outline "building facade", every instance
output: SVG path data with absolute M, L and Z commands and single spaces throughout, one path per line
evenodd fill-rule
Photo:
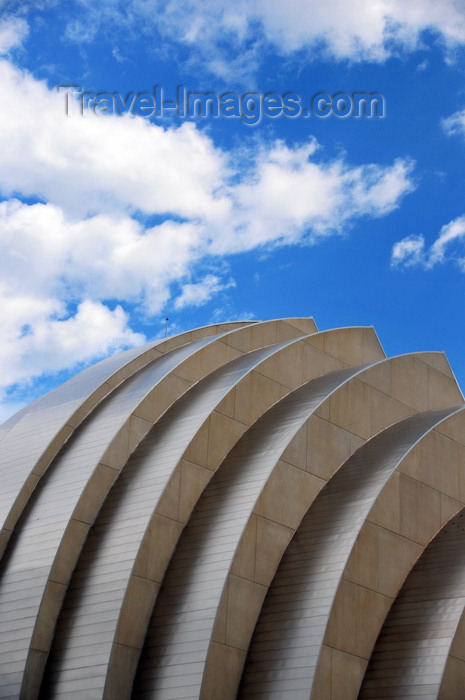
M 319 332 L 311 317 L 258 322 L 228 323 L 205 327 L 121 353 L 91 367 L 16 414 L 0 427 L 0 550 L 0 698 L 88 700 L 188 700 L 349 700 L 359 698 L 465 698 L 465 446 L 464 399 L 443 353 L 425 352 L 387 358 L 372 327 L 356 327 Z

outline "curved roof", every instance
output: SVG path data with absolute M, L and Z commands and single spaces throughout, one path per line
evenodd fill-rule
M 3 520 L 0 571 L 0 698 L 210 699 L 247 698 L 338 698 L 385 697 L 377 668 L 390 668 L 389 646 L 375 640 L 391 633 L 391 614 L 412 589 L 410 579 L 437 586 L 437 611 L 450 589 L 421 562 L 442 560 L 450 541 L 435 535 L 465 508 L 464 400 L 443 353 L 415 353 L 387 359 L 373 328 L 343 328 L 320 332 L 311 318 L 212 325 L 120 354 L 86 370 L 0 426 L 0 510 Z M 460 622 L 464 599 L 456 593 L 453 622 L 435 678 L 437 688 L 451 688 L 465 668 L 458 651 L 465 628 Z M 440 623 L 427 628 L 431 650 L 444 631 Z M 409 663 L 414 677 L 425 654 L 411 650 Z M 449 575 L 465 581 L 459 561 Z M 432 602 L 414 602 L 420 613 Z M 399 661 L 398 678 L 409 672 Z

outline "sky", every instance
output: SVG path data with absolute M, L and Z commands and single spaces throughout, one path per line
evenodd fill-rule
M 169 335 L 215 322 L 313 316 L 320 329 L 373 324 L 388 355 L 443 349 L 463 390 L 465 386 L 465 2 L 461 0 L 240 0 L 68 0 L 0 1 L 0 421 L 95 361 L 126 348 L 164 336 L 167 317 Z

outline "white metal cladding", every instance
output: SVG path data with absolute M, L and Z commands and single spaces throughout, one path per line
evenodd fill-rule
M 463 398 L 443 354 L 426 353 L 386 359 L 372 329 L 339 329 L 318 333 L 312 319 L 286 319 L 261 323 L 218 324 L 122 353 L 82 373 L 0 426 L 0 510 L 4 513 L 2 541 L 5 552 L 0 565 L 0 697 L 122 700 L 145 698 L 234 700 L 243 669 L 245 678 L 238 697 L 310 699 L 313 670 L 322 665 L 326 626 L 338 619 L 340 583 L 353 556 L 354 543 L 412 445 L 420 444 L 435 430 L 462 413 Z M 444 553 L 442 570 L 449 582 L 429 576 L 437 591 L 429 618 L 433 621 L 417 655 L 413 650 L 398 673 L 411 679 L 407 698 L 427 658 L 433 659 L 446 626 L 449 636 L 440 660 L 427 669 L 439 689 L 452 636 L 460 634 L 462 566 L 449 567 Z M 350 686 L 335 652 L 327 688 L 317 698 L 356 700 L 362 677 Z M 439 492 L 441 526 L 465 506 L 464 493 Z M 312 521 L 315 576 L 309 576 L 308 549 L 302 545 Z M 462 469 L 449 454 L 438 467 L 452 474 Z M 415 560 L 405 558 L 394 565 L 404 579 Z M 375 698 L 377 678 L 368 672 L 365 686 Z M 460 425 L 451 439 L 465 453 Z M 434 538 L 437 519 L 431 517 L 428 538 Z M 320 589 L 324 594 L 316 609 L 311 601 Z M 449 611 L 452 585 L 456 605 Z M 256 621 L 255 639 L 248 653 Z

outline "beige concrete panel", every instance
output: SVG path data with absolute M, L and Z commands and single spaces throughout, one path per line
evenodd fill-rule
M 132 678 L 131 669 L 137 665 L 141 649 L 118 644 L 114 644 L 112 651 L 112 663 L 115 670 L 114 674 L 107 680 L 104 691 L 104 698 L 111 700 L 116 700 L 121 697 L 130 697 L 132 686 Z
M 318 478 L 308 483 L 313 488 L 303 487 L 305 472 L 286 463 L 281 459 L 276 463 L 256 503 L 255 514 L 263 514 L 267 517 L 257 519 L 254 514 L 245 526 L 232 562 L 229 575 L 251 576 L 251 560 L 262 553 L 263 569 L 257 579 L 267 587 L 271 580 L 292 533 L 324 482 Z M 373 403 L 388 401 L 389 397 L 374 389 L 356 377 L 343 384 L 327 401 L 343 396 L 338 406 L 342 422 L 346 424 L 353 420 L 351 404 L 351 391 L 356 397 L 354 404 L 371 405 L 373 395 Z M 301 428 L 286 449 L 286 457 L 301 465 L 305 464 L 307 451 L 306 431 Z M 226 598 L 222 597 L 216 611 L 216 619 L 215 634 L 211 637 L 216 641 L 223 641 L 225 637 L 226 616 L 223 608 Z M 353 441 L 353 434 L 339 427 L 336 432 L 343 435 L 342 445 L 337 445 L 338 455 L 343 460 L 349 456 Z M 360 594 L 360 605 L 368 609 L 372 597 L 379 599 L 383 617 L 387 606 L 386 597 L 364 588 Z M 288 535 L 281 541 L 271 526 L 272 521 L 283 524 L 284 517 L 292 517 Z M 398 402 L 394 402 L 397 408 L 397 416 L 389 416 L 389 420 L 396 417 L 400 418 L 410 413 L 409 408 Z M 366 645 L 364 628 L 357 631 L 356 644 L 361 647 Z M 258 530 L 265 523 L 266 536 L 262 544 L 258 543 L 259 537 Z M 283 510 L 280 498 L 284 502 L 287 498 L 292 506 L 293 512 Z M 257 617 L 259 609 L 248 608 L 247 624 L 253 616 Z M 246 649 L 248 642 L 247 633 L 243 632 L 241 647 Z M 367 411 L 366 416 L 367 430 L 371 430 L 371 412 Z M 245 624 L 242 613 L 237 612 L 235 619 Z M 340 465 L 339 461 L 330 465 L 333 472 Z M 286 494 L 287 484 L 293 485 Z M 361 437 L 354 441 L 359 444 Z M 293 474 L 298 475 L 296 480 Z
M 307 509 L 309 501 L 314 499 L 326 482 L 321 478 L 317 477 L 310 473 L 280 460 L 266 484 L 257 502 L 255 512 L 264 518 L 280 523 L 295 530 L 299 523 L 303 512 Z M 306 444 L 305 430 L 304 435 L 305 440 L 302 447 Z M 304 448 L 301 454 L 305 454 Z
M 153 516 L 150 525 L 144 534 L 139 550 L 139 555 L 133 569 L 132 575 L 139 577 L 143 577 L 156 582 L 161 582 L 163 575 L 172 553 L 183 527 L 183 523 L 171 519 L 155 513 Z M 122 643 L 131 644 L 127 641 Z M 127 595 L 131 594 L 129 589 Z
M 69 422 L 62 427 L 53 439 L 37 461 L 32 473 L 42 476 L 55 456 L 56 456 L 61 448 L 67 441 L 74 431 L 77 426 L 90 411 L 91 409 L 88 409 L 80 420 L 76 420 L 76 427 L 72 426 Z M 103 395 L 98 397 L 98 402 L 109 393 L 107 388 L 103 388 L 101 392 L 97 391 L 87 402 L 97 398 L 95 394 L 100 393 Z M 92 407 L 93 408 L 95 406 L 95 402 Z
M 302 384 L 303 353 L 304 348 L 302 343 L 295 343 L 283 349 L 282 353 L 273 355 L 260 365 L 260 373 L 266 377 L 278 382 L 290 388 L 295 388 Z
M 270 406 L 280 399 L 287 391 L 285 387 L 257 372 L 252 372 L 240 386 L 236 387 L 234 419 L 246 425 L 251 425 L 261 414 L 264 404 Z
M 438 426 L 437 425 L 436 431 L 441 434 L 456 442 L 461 446 L 463 442 L 463 420 L 459 412 L 455 416 L 451 416 L 449 420 Z
M 379 541 L 380 531 L 379 527 L 369 522 L 365 522 L 353 547 L 351 554 L 344 571 L 344 577 L 349 581 L 356 583 L 363 582 L 364 585 L 374 590 L 379 590 L 380 562 L 380 545 Z
M 234 418 L 235 393 L 235 389 L 231 390 L 221 401 L 216 408 L 216 411 L 230 418 Z
M 8 543 L 11 536 L 11 530 L 6 530 L 4 529 L 0 531 L 0 556 L 2 556 Z
M 41 618 L 36 625 L 34 631 L 31 642 L 31 649 L 48 652 L 49 646 L 53 637 L 54 625 L 56 618 L 56 608 L 61 606 L 66 590 L 66 586 L 58 582 L 50 581 L 41 603 Z M 25 676 L 30 672 L 28 665 L 25 672 Z
M 353 333 L 353 329 L 349 328 L 341 328 L 324 338 L 324 351 L 331 356 L 342 360 L 349 365 L 358 365 L 363 363 L 363 348 L 365 337 L 365 329 L 359 327 L 357 335 Z M 381 350 L 375 360 L 385 358 L 384 354 Z
M 455 377 L 438 370 L 432 367 L 428 367 L 428 408 L 440 408 L 452 405 L 459 405 L 463 403 L 463 396 L 456 382 Z M 448 370 L 450 368 L 447 363 Z
M 70 576 L 73 570 L 83 544 L 90 530 L 90 524 L 71 518 L 65 530 L 53 563 L 50 572 L 50 576 L 49 583 L 60 583 L 67 585 Z M 39 621 L 41 613 L 43 612 L 41 608 L 36 621 Z
M 255 581 L 260 584 L 264 585 L 267 589 L 271 582 L 270 572 L 276 571 L 282 556 L 294 533 L 295 528 L 287 527 L 279 523 L 258 516 L 257 523 L 257 545 L 255 563 Z M 247 630 L 243 630 L 245 647 L 247 649 L 253 627 L 249 635 Z M 256 608 L 252 606 L 251 610 L 256 616 Z
M 367 663 L 364 659 L 332 649 L 332 674 L 331 695 L 330 700 L 346 700 L 350 697 L 356 697 L 366 668 Z M 320 700 L 317 696 L 312 693 L 311 700 Z
M 417 356 L 413 356 L 406 359 L 404 363 L 394 365 L 392 369 L 391 386 L 391 396 L 400 401 L 420 410 L 424 410 L 424 406 L 428 406 L 428 365 Z
M 371 433 L 371 390 L 366 382 L 355 378 L 352 382 L 346 384 L 335 394 L 330 397 L 328 402 L 329 408 L 329 421 L 336 425 L 345 429 L 365 439 L 369 437 Z M 319 410 L 316 415 L 321 415 Z
M 47 652 L 35 649 L 32 649 L 30 654 L 29 661 L 24 678 L 22 687 L 19 696 L 20 700 L 33 700 L 36 696 L 36 678 L 42 676 L 47 660 Z
M 400 515 L 400 532 L 405 536 L 425 546 L 430 540 L 432 535 L 438 531 L 441 525 L 440 494 L 437 490 L 433 489 L 410 477 L 400 474 L 399 487 Z
M 13 530 L 26 504 L 37 485 L 41 477 L 32 472 L 26 479 L 22 488 L 12 506 L 8 515 L 5 520 L 4 529 L 10 532 Z M 4 544 L 5 547 L 9 538 L 9 534 Z M 4 552 L 4 547 L 0 547 L 0 552 Z
M 234 560 L 231 567 L 231 574 L 240 577 L 254 581 L 255 577 L 257 549 L 257 523 L 260 517 L 253 512 L 247 523 L 240 541 L 236 549 Z M 220 618 L 224 617 L 224 621 L 226 621 L 226 615 L 219 609 L 217 617 Z M 216 641 L 226 641 L 218 639 L 215 637 Z M 219 629 L 223 628 L 220 625 Z
M 459 501 L 455 499 L 449 497 L 441 493 L 440 496 L 440 515 L 441 527 L 446 523 L 463 508 L 464 501 Z
M 465 661 L 465 616 L 463 612 L 450 648 L 449 656 Z
M 381 360 L 385 358 L 385 354 L 380 344 L 376 334 L 372 327 L 349 327 L 335 329 L 325 338 L 322 334 L 318 337 L 307 339 L 306 344 L 310 345 L 324 353 L 340 360 L 346 365 L 357 365 Z
M 417 477 L 422 482 L 453 498 L 457 497 L 459 493 L 459 445 L 454 441 L 442 435 L 436 431 L 432 431 L 421 443 L 416 451 L 418 454 L 418 461 L 419 467 Z M 443 468 L 445 464 L 447 464 L 447 468 Z
M 236 679 L 245 660 L 246 652 L 242 650 L 225 646 L 217 643 L 213 643 L 210 652 L 210 662 L 204 675 L 201 693 L 199 697 L 202 700 L 229 700 L 235 700 L 236 694 Z
M 203 467 L 189 462 L 183 458 L 180 469 L 181 473 L 180 484 L 179 498 L 177 506 L 177 519 L 183 523 L 187 522 L 188 518 L 200 495 L 210 480 L 212 475 L 212 469 Z
M 307 470 L 325 480 L 329 479 L 334 471 L 335 465 L 339 466 L 358 446 L 352 443 L 353 434 L 314 414 L 307 422 L 307 448 L 305 452 L 307 461 Z M 357 438 L 359 443 L 363 442 L 361 438 Z
M 139 632 L 145 630 L 148 623 L 147 612 L 147 606 L 143 604 L 147 598 L 154 601 L 161 583 L 134 575 L 130 579 L 127 592 L 128 605 L 124 609 L 119 618 L 115 638 L 115 644 L 121 644 L 122 643 L 128 646 L 141 649 L 144 641 L 144 635 Z
M 267 587 L 256 582 L 236 576 L 229 575 L 226 591 L 226 608 L 227 612 L 226 625 L 226 645 L 235 648 L 242 649 L 246 651 L 248 647 L 248 641 L 252 634 L 254 626 L 254 612 L 257 607 L 261 607 L 262 603 L 267 591 Z
M 374 327 L 366 327 L 364 330 L 364 338 L 362 350 L 362 363 L 370 363 L 387 356 L 386 355 Z
M 199 377 L 204 376 L 215 369 L 239 357 L 244 353 L 229 346 L 220 340 L 213 345 L 205 346 L 205 352 L 193 354 L 177 371 L 177 375 L 188 382 L 193 384 Z M 244 351 L 245 353 L 255 348 L 251 342 Z
M 210 427 L 210 423 L 207 419 L 200 428 L 195 437 L 190 443 L 183 456 L 186 461 L 200 465 L 206 465 L 208 454 L 208 447 Z
M 153 423 L 181 396 L 189 389 L 192 383 L 183 378 L 179 377 L 174 371 L 164 380 L 159 383 L 154 391 L 150 392 L 133 413 L 133 415 L 141 418 L 151 423 Z
M 146 435 L 153 425 L 152 421 L 148 421 L 136 415 L 131 415 L 112 440 L 110 445 L 102 456 L 101 463 L 119 470 L 132 452 L 142 439 Z
M 298 332 L 298 336 L 305 335 L 318 332 L 318 328 L 313 317 L 303 317 L 301 318 L 298 317 L 294 318 L 287 318 L 281 319 L 282 328 L 280 330 L 282 337 L 280 340 L 287 340 L 296 337 L 296 329 Z
M 465 700 L 465 661 L 462 659 L 455 658 L 449 655 L 446 665 L 443 678 L 439 692 L 437 696 L 437 700 Z
M 371 420 L 370 435 L 376 434 L 387 426 L 391 425 L 401 419 L 413 414 L 414 410 L 405 404 L 394 399 L 381 392 L 371 394 Z
M 450 482 L 457 474 L 456 444 L 434 429 L 425 436 L 399 465 L 396 472 L 386 484 L 369 516 L 362 527 L 345 568 L 342 581 L 333 605 L 325 639 L 325 644 L 368 659 L 382 625 L 391 600 L 396 597 L 407 575 L 423 551 L 424 547 L 435 535 L 438 529 L 463 507 L 462 503 L 404 474 L 404 460 L 408 470 L 420 475 L 425 474 L 428 481 L 433 478 L 428 463 L 432 461 L 440 472 L 440 485 L 447 490 Z M 354 584 L 371 588 L 376 595 L 382 594 L 387 602 L 385 608 L 374 599 L 368 598 L 369 615 L 365 615 L 363 607 L 353 590 L 347 588 L 346 578 Z M 364 633 L 357 644 L 354 629 L 354 620 L 365 619 Z M 386 523 L 391 530 L 374 524 L 373 520 Z M 393 525 L 399 527 L 400 535 L 393 531 Z M 462 410 L 458 415 L 465 417 Z M 454 423 L 458 416 L 453 416 Z
M 307 469 L 308 420 L 298 431 L 290 443 L 284 451 L 281 457 L 281 461 L 298 467 L 301 469 Z
M 98 464 L 92 477 L 92 481 L 87 483 L 77 504 L 73 515 L 75 520 L 91 525 L 95 519 L 95 515 L 118 474 L 118 470 L 105 464 Z
M 199 463 L 204 465 L 211 470 L 216 470 L 218 466 L 226 457 L 232 445 L 236 443 L 244 431 L 244 425 L 236 420 L 225 415 L 215 410 L 210 415 L 208 421 L 208 449 L 205 462 Z
M 313 686 L 313 691 L 316 697 L 322 700 L 331 700 L 332 678 L 332 655 L 334 650 L 322 644 L 320 653 L 319 662 L 315 675 Z
M 379 528 L 379 583 L 377 590 L 387 596 L 394 597 L 400 589 L 405 577 L 423 550 L 421 545 L 413 541 L 384 528 Z
M 384 623 L 373 651 L 361 692 L 361 697 L 440 698 L 440 686 L 453 687 L 458 678 L 450 685 L 444 676 L 447 658 L 464 609 L 465 589 L 463 572 L 465 567 L 463 525 L 460 516 L 450 522 L 435 536 L 415 563 L 411 562 L 407 570 L 408 575 Z M 454 692 L 444 697 L 455 698 Z M 455 676 L 455 669 L 451 669 L 451 675 Z
M 339 369 L 347 365 L 342 359 L 333 357 L 324 352 L 324 350 L 314 347 L 313 343 L 307 342 L 311 339 L 306 339 L 303 344 L 302 357 L 302 383 L 306 382 L 316 376 L 321 376 L 335 369 Z M 322 339 L 319 344 L 324 345 L 324 341 Z M 313 336 L 310 337 L 313 341 Z
M 387 482 L 371 510 L 368 519 L 370 521 L 396 533 L 400 533 L 401 523 L 400 500 L 400 474 L 397 470 L 392 475 Z
M 364 658 L 368 660 L 379 630 L 391 605 L 391 599 L 375 591 L 348 580 L 342 578 L 338 588 L 324 638 L 323 644 L 329 647 Z
M 458 455 L 459 469 L 459 496 L 460 500 L 465 501 L 465 446 L 459 445 Z

